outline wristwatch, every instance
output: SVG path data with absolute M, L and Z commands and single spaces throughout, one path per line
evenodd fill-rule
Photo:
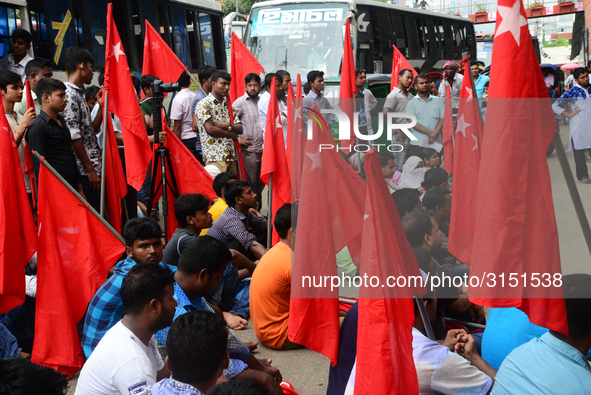
M 231 132 L 233 127 L 232 127 L 231 123 L 228 127 L 228 131 L 230 131 Z

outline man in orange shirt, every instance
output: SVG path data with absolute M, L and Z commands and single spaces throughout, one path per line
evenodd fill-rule
M 290 341 L 287 336 L 290 303 L 292 247 L 295 243 L 295 223 L 292 228 L 292 205 L 286 202 L 277 212 L 274 219 L 274 225 L 281 240 L 261 258 L 256 270 L 252 276 L 250 288 L 250 314 L 256 336 L 267 347 L 275 349 L 291 349 L 302 347 Z M 294 207 L 294 213 L 297 219 L 297 212 Z

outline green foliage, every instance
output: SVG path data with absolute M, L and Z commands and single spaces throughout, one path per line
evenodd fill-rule
M 542 41 L 542 46 L 545 47 L 554 47 L 569 46 L 570 42 L 566 39 L 562 37 L 558 37 L 555 41 L 551 42 L 547 42 L 545 39 L 545 34 Z
M 476 8 L 476 12 L 479 13 L 483 13 L 487 12 L 486 7 L 487 6 L 483 3 L 474 3 L 474 4 Z
M 248 15 L 253 4 L 258 2 L 262 0 L 238 0 L 239 12 L 244 15 Z M 232 12 L 236 11 L 236 0 L 223 0 L 221 3 L 224 14 L 225 16 Z

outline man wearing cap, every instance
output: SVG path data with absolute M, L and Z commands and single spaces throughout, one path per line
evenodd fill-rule
M 450 86 L 452 103 L 452 106 L 454 113 L 457 112 L 463 78 L 463 76 L 457 73 L 458 69 L 458 64 L 452 61 L 447 61 L 444 66 L 444 78 L 441 83 L 439 87 L 439 96 L 442 100 L 445 106 L 445 102 L 447 94 L 447 87 Z

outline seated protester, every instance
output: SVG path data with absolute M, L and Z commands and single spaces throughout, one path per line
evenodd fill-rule
M 24 358 L 10 358 L 12 359 L 0 360 L 0 394 L 21 395 L 62 395 L 66 394 L 68 385 L 67 376 L 51 368 L 35 364 L 29 360 Z
M 417 189 L 411 188 L 404 188 L 392 193 L 393 199 L 397 208 L 398 213 L 401 218 L 410 212 L 417 210 L 422 210 L 423 208 L 421 205 L 420 197 L 420 193 Z
M 412 248 L 422 248 L 429 252 L 431 257 L 439 252 L 441 247 L 441 242 L 438 225 L 436 221 L 424 211 L 419 210 L 411 212 L 403 217 L 401 222 L 409 243 Z M 482 307 L 474 305 L 465 297 L 460 297 L 460 290 L 447 282 L 442 282 L 442 287 L 437 289 L 437 295 L 439 300 L 436 318 L 433 328 L 437 340 L 444 340 L 446 335 L 444 316 L 445 308 L 455 313 L 463 313 L 470 310 L 480 317 L 484 317 L 484 313 Z M 441 267 L 437 261 L 433 260 L 434 268 L 439 276 L 451 276 L 445 269 Z
M 415 322 L 412 331 L 413 339 L 412 343 L 414 360 L 418 378 L 419 394 L 487 394 L 493 384 L 496 371 L 485 362 L 477 352 L 475 339 L 462 329 L 451 330 L 447 333 L 446 342 L 454 346 L 443 345 L 426 337 L 426 330 L 417 305 L 421 299 L 415 299 Z M 431 324 L 435 320 L 438 301 L 431 287 L 428 293 L 421 298 L 423 302 Z
M 216 383 L 223 370 L 228 367 L 229 355 L 227 351 L 228 334 L 224 320 L 219 317 L 214 313 L 206 311 L 191 311 L 176 318 L 170 327 L 166 342 L 167 357 L 165 363 L 172 376 L 156 383 L 151 390 L 151 395 L 203 395 Z
M 124 314 L 123 305 L 121 297 L 121 287 L 124 278 L 134 266 L 140 263 L 147 263 L 159 265 L 172 271 L 176 271 L 175 267 L 161 263 L 162 255 L 162 231 L 157 221 L 153 218 L 144 217 L 132 219 L 126 223 L 122 235 L 126 242 L 126 250 L 127 258 L 115 265 L 113 275 L 101 286 L 92 299 L 89 305 L 85 319 L 82 340 L 84 353 L 87 358 L 91 355 L 94 349 L 110 328 L 120 321 Z
M 217 240 L 209 236 L 203 236 L 194 239 L 188 244 L 179 261 L 179 267 L 175 275 L 174 296 L 178 303 L 174 316 L 175 320 L 179 317 L 192 311 L 199 310 L 215 312 L 222 317 L 221 310 L 211 306 L 205 301 L 204 297 L 209 294 L 220 281 L 225 271 L 231 255 L 227 247 Z M 238 339 L 233 332 L 229 332 L 228 352 L 230 353 L 230 363 L 223 373 L 228 380 L 237 377 L 253 377 L 264 381 L 269 384 L 274 381 L 271 376 L 281 378 L 279 370 L 270 366 L 263 366 L 249 350 L 248 346 Z M 158 341 L 168 347 L 167 338 L 170 328 L 163 328 L 155 336 Z
M 252 379 L 241 379 L 239 380 L 232 380 L 215 386 L 205 395 L 272 395 L 277 393 L 270 390 L 259 382 Z
M 498 370 L 505 359 L 513 350 L 535 338 L 539 338 L 548 331 L 548 329 L 534 324 L 530 322 L 528 316 L 522 311 L 515 307 L 509 307 L 505 308 L 490 308 L 487 318 L 486 327 L 483 334 L 481 349 L 481 355 L 494 369 Z
M 568 325 L 568 336 L 558 332 L 551 330 L 540 337 L 531 340 L 512 351 L 503 362 L 498 372 L 492 394 L 496 395 L 511 394 L 587 394 L 591 385 L 591 369 L 587 360 L 586 356 L 591 346 L 591 300 L 588 293 L 591 288 L 591 275 L 579 273 L 562 277 Z
M 225 184 L 229 181 L 233 181 L 237 180 L 236 174 L 232 172 L 222 172 L 215 176 L 213 181 L 212 186 L 217 196 L 218 196 L 209 210 L 209 211 L 212 216 L 212 221 L 215 222 L 223 213 L 228 206 L 225 199 L 224 194 L 224 188 Z M 208 229 L 203 229 L 199 235 L 203 236 L 207 233 Z
M 395 173 L 399 173 L 398 174 L 400 178 L 400 172 L 397 172 L 395 168 L 395 161 L 393 153 L 379 153 L 378 157 L 386 182 L 391 193 L 396 191 L 402 189 L 393 179 Z
M 448 182 L 449 176 L 446 170 L 440 167 L 435 167 L 437 168 L 429 169 L 424 175 L 424 179 L 422 185 L 425 191 L 435 187 L 440 187 L 445 188 L 451 191 L 451 187 Z
M 435 149 L 431 148 L 422 148 L 420 152 L 420 157 L 423 161 L 424 164 L 423 169 L 423 173 L 425 173 L 429 170 L 433 168 L 439 167 L 441 163 L 441 158 L 439 153 Z
M 158 351 L 157 343 L 153 335 L 159 330 L 171 324 L 177 302 L 174 298 L 173 274 L 167 269 L 155 264 L 143 263 L 132 268 L 123 280 L 121 288 L 121 297 L 125 314 L 119 322 L 108 330 L 84 365 L 78 380 L 75 395 L 146 394 L 154 384 L 170 375 Z
M 251 279 L 250 292 L 250 312 L 256 337 L 266 346 L 275 349 L 289 349 L 302 347 L 290 341 L 287 332 L 288 328 L 291 286 L 291 260 L 295 237 L 296 223 L 292 224 L 292 205 L 286 202 L 276 213 L 274 219 L 275 228 L 281 240 L 262 257 Z M 297 213 L 294 207 L 294 218 L 297 218 Z
M 423 161 L 417 156 L 410 156 L 406 161 L 403 168 L 402 174 L 399 185 L 403 188 L 410 188 L 422 190 L 421 184 L 424 180 L 423 171 Z
M 19 357 L 19 356 L 26 357 L 29 355 L 22 352 L 22 349 L 19 345 L 17 340 L 10 330 L 5 326 L 3 322 L 0 322 L 0 360 L 2 360 Z
M 250 228 L 255 231 L 260 232 L 266 232 L 267 224 L 267 220 L 260 215 L 256 215 L 248 210 L 256 206 L 256 193 L 255 195 L 247 181 L 233 181 L 225 184 L 224 189 L 224 194 L 228 207 L 213 225 L 207 234 L 221 241 L 229 247 L 237 250 L 253 260 L 259 259 L 264 255 L 266 251 L 263 243 L 257 241 L 257 236 L 249 231 Z

